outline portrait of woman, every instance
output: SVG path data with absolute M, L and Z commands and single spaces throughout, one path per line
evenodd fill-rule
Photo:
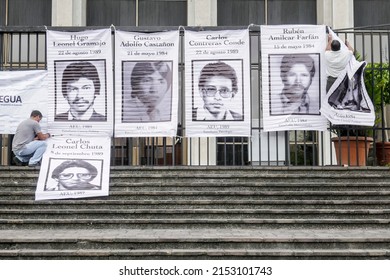
M 172 62 L 160 61 L 150 61 L 132 62 L 126 61 L 123 66 L 123 82 L 124 86 L 123 90 L 122 117 L 122 122 L 126 123 L 135 122 L 159 122 L 171 120 L 171 107 L 172 91 L 171 87 L 172 81 Z

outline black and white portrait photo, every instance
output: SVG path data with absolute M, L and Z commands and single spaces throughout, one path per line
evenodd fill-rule
M 320 115 L 320 96 L 321 98 L 320 81 L 319 54 L 279 54 L 275 55 L 271 54 L 269 56 L 270 73 L 269 83 L 270 91 L 270 115 Z
M 236 60 L 199 61 L 192 61 L 193 92 L 192 121 L 244 121 L 243 108 L 244 100 L 243 95 L 242 60 Z
M 106 69 L 105 60 L 78 60 L 76 61 L 54 61 L 55 76 L 55 121 L 85 121 L 102 122 L 107 121 L 107 98 L 106 75 Z
M 102 178 L 103 160 L 68 159 L 58 159 L 50 158 L 48 171 L 44 191 L 76 191 L 101 190 Z
M 365 113 L 369 113 L 371 112 L 363 90 L 362 72 L 364 68 L 363 64 L 355 73 L 352 79 L 349 79 L 347 74 L 345 73 L 344 77 L 341 81 L 337 80 L 338 83 L 335 85 L 336 87 L 330 95 L 329 94 L 328 102 L 330 106 L 337 110 L 346 110 Z M 335 87 L 331 87 L 331 91 L 332 89 Z
M 171 120 L 172 108 L 172 61 L 123 61 L 122 64 L 122 113 L 122 122 L 127 123 L 166 122 Z

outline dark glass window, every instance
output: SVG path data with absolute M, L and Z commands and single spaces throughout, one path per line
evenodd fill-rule
M 316 0 L 268 0 L 268 20 L 267 24 L 317 24 L 316 7 Z
M 2 19 L 7 12 L 5 9 L 7 6 L 5 3 L 8 2 L 8 22 L 7 26 L 40 26 L 44 25 L 49 26 L 51 25 L 52 0 L 7 0 L 2 2 L 1 7 L 1 11 Z M 5 21 L 1 20 L 3 26 Z
M 239 1 L 235 0 L 218 0 L 217 17 L 217 22 L 218 26 L 243 26 L 251 24 L 265 24 L 264 0 L 243 0 Z
M 354 0 L 354 26 L 359 27 L 367 26 L 378 25 L 390 24 L 390 0 L 372 0 L 368 1 L 366 0 Z
M 139 26 L 172 26 L 187 25 L 187 0 L 139 0 Z
M 112 24 L 119 26 L 136 26 L 136 0 L 87 0 L 87 26 L 108 26 Z
M 5 0 L 0 0 L 0 26 L 5 26 L 6 24 L 6 13 L 5 6 L 6 8 L 5 1 Z
M 217 22 L 219 26 L 243 26 L 251 24 L 251 23 L 260 25 L 265 24 L 316 24 L 317 20 L 316 13 L 316 0 L 218 0 Z M 267 13 L 265 12 L 267 6 Z
M 87 5 L 87 26 L 105 26 L 113 24 L 117 26 L 172 26 L 187 25 L 187 0 L 104 0 L 88 0 Z

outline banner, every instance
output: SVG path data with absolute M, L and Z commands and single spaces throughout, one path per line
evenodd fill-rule
M 111 30 L 106 29 L 74 32 L 47 31 L 47 48 L 49 97 L 48 102 L 49 117 L 48 121 L 49 131 L 52 135 L 107 135 L 112 136 L 113 130 L 113 84 Z
M 373 126 L 375 121 L 375 113 L 373 104 L 367 92 L 364 81 L 364 70 L 366 66 L 366 61 L 359 62 L 353 55 L 350 61 L 332 85 L 327 93 L 323 98 L 321 111 L 330 122 L 335 125 L 348 125 Z M 332 30 L 328 30 L 334 40 L 340 41 L 341 48 L 348 48 Z
M 261 44 L 263 117 L 264 131 L 301 130 L 327 130 L 327 119 L 320 113 L 322 95 L 325 95 L 326 75 L 323 60 L 323 55 L 326 45 L 326 37 L 325 26 L 309 25 L 279 25 L 274 26 L 261 26 Z
M 178 109 L 178 77 L 179 31 L 175 31 L 152 33 L 139 33 L 120 31 L 116 31 L 115 42 L 115 70 L 116 74 L 115 87 L 116 108 L 115 113 L 115 137 L 175 136 L 177 131 Z
M 108 137 L 54 137 L 47 140 L 48 145 L 42 160 L 37 186 L 35 200 L 57 199 L 77 198 L 103 196 L 108 196 L 109 192 L 110 160 L 110 155 L 111 139 Z
M 15 134 L 16 129 L 20 122 L 29 118 L 32 111 L 34 110 L 38 110 L 42 113 L 43 117 L 40 124 L 43 131 L 47 131 L 47 79 L 47 70 L 27 70 L 25 71 L 0 71 L 0 134 Z
M 185 102 L 186 136 L 192 137 L 227 136 L 250 136 L 250 71 L 249 48 L 249 30 L 222 30 L 220 31 L 185 31 L 185 81 L 186 97 Z

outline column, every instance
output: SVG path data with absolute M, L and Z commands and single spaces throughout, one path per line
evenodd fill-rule
M 52 26 L 86 26 L 86 0 L 52 0 Z
M 327 25 L 335 29 L 348 28 L 354 26 L 354 21 L 353 0 L 317 0 L 317 23 Z
M 217 0 L 188 0 L 188 26 L 217 26 Z M 190 147 L 187 147 L 187 155 L 189 160 L 189 164 L 198 165 L 216 165 L 216 150 L 217 146 L 215 137 L 211 137 L 209 138 L 194 138 L 190 141 L 186 141 L 186 143 L 189 143 Z
M 188 26 L 217 26 L 217 0 L 188 0 Z

